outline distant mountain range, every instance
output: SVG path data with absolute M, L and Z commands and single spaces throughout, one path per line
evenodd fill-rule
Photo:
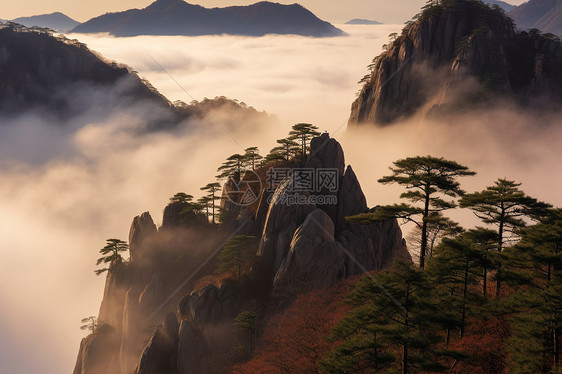
M 510 4 L 504 1 L 498 0 L 484 0 L 485 3 L 492 5 L 497 5 L 499 6 L 507 12 L 508 12 L 516 8 L 518 6 Z
M 351 25 L 380 25 L 381 23 L 376 21 L 365 19 L 353 19 L 347 22 L 346 23 L 346 24 Z
M 23 17 L 17 18 L 11 21 L 23 25 L 27 27 L 33 27 L 35 26 L 49 28 L 58 31 L 67 31 L 73 29 L 81 23 L 59 12 L 54 13 L 34 16 L 28 17 Z
M 531 0 L 517 7 L 507 14 L 515 21 L 518 28 L 524 30 L 534 28 L 536 28 L 544 32 L 551 33 L 562 36 L 562 0 Z
M 317 37 L 327 37 L 344 35 L 344 33 L 329 23 L 318 18 L 312 13 L 298 4 L 284 5 L 268 2 L 261 2 L 247 6 L 238 6 L 208 9 L 198 5 L 189 4 L 181 0 L 159 0 L 144 9 L 133 9 L 122 12 L 104 14 L 77 26 L 71 31 L 77 33 L 97 33 L 106 32 L 119 37 L 123 37 L 143 35 L 181 35 L 190 36 L 228 34 L 255 36 L 262 36 L 268 34 L 293 34 Z

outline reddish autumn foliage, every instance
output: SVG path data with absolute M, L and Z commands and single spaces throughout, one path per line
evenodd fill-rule
M 464 353 L 469 356 L 458 362 L 450 373 L 467 374 L 502 374 L 507 372 L 508 367 L 505 343 L 510 334 L 508 324 L 505 320 L 498 318 L 492 318 L 488 320 L 473 320 L 466 336 L 453 344 L 452 348 Z
M 233 373 L 255 374 L 260 373 L 272 374 L 283 373 L 318 373 L 318 362 L 321 358 L 334 345 L 325 340 L 337 322 L 342 319 L 348 309 L 341 301 L 343 297 L 348 291 L 349 286 L 345 282 L 330 291 L 317 291 L 298 297 L 291 307 L 279 315 L 272 318 L 267 324 L 259 346 L 252 360 L 234 367 Z

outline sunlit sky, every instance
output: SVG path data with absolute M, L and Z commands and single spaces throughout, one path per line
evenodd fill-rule
M 416 13 L 427 0 L 400 0 L 390 2 L 386 0 L 302 0 L 297 2 L 306 7 L 321 18 L 334 23 L 342 23 L 354 18 L 364 18 L 371 19 L 386 23 L 403 23 Z M 83 22 L 91 18 L 107 12 L 114 12 L 134 8 L 144 8 L 154 0 L 84 0 L 80 1 L 72 0 L 9 0 L 0 2 L 0 19 L 13 19 L 18 17 L 49 13 L 60 11 L 77 20 Z M 251 4 L 259 0 L 191 0 L 190 3 L 202 5 L 208 7 L 218 7 Z M 295 0 L 279 0 L 275 2 L 287 4 L 295 3 Z M 509 0 L 508 3 L 519 4 L 525 0 Z

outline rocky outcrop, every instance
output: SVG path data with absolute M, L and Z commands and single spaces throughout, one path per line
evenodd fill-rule
M 211 353 L 210 348 L 195 324 L 187 320 L 182 320 L 180 326 L 178 337 L 179 338 L 178 349 L 178 370 L 179 374 L 194 374 L 203 373 L 205 360 Z
M 177 360 L 178 334 L 179 326 L 176 317 L 173 313 L 169 313 L 166 317 L 164 323 L 156 329 L 144 350 L 140 358 L 135 374 L 153 374 L 157 373 L 168 374 L 177 374 Z
M 336 171 L 336 190 L 330 190 L 326 188 L 308 191 L 294 191 L 289 178 L 279 185 L 272 198 L 258 252 L 267 274 L 275 274 L 273 281 L 273 296 L 279 302 L 289 302 L 300 293 L 313 289 L 327 289 L 340 279 L 373 270 L 379 270 L 390 266 L 396 257 L 411 261 L 402 237 L 402 233 L 396 220 L 374 223 L 366 226 L 347 223 L 345 217 L 368 211 L 366 200 L 354 171 L 350 166 L 344 171 L 345 162 L 343 151 L 339 143 L 326 133 L 311 140 L 311 155 L 306 167 L 317 171 L 330 169 Z M 311 196 L 335 197 L 332 204 L 291 204 L 291 198 L 298 195 L 306 201 Z
M 339 247 L 334 238 L 334 224 L 329 216 L 322 209 L 317 209 L 309 214 L 301 226 L 295 231 L 290 245 L 290 249 L 275 276 L 273 291 L 274 295 L 279 295 L 290 300 L 300 294 L 317 289 L 327 289 L 334 285 L 337 281 L 345 277 L 345 255 Z
M 76 364 L 74 369 L 73 374 L 102 374 L 119 372 L 115 357 L 118 350 L 118 336 L 112 328 L 104 326 L 88 336 L 82 339 L 80 346 Z
M 344 217 L 368 211 L 366 200 L 356 175 L 350 166 L 345 169 L 345 158 L 340 144 L 326 133 L 311 141 L 311 156 L 303 168 L 316 172 L 331 170 L 333 184 L 298 189 L 291 178 L 284 179 L 272 194 L 265 193 L 255 202 L 246 206 L 234 198 L 223 203 L 223 210 L 235 217 L 220 233 L 215 225 L 199 222 L 189 203 L 171 203 L 164 211 L 163 227 L 156 231 L 151 217 L 147 212 L 135 218 L 131 227 L 131 262 L 116 263 L 108 275 L 100 315 L 115 327 L 111 352 L 103 356 L 106 374 L 155 373 L 203 374 L 224 371 L 238 347 L 248 344 L 248 335 L 235 325 L 236 318 L 242 311 L 271 316 L 290 304 L 298 295 L 316 289 L 328 289 L 344 278 L 390 267 L 395 258 L 409 259 L 397 220 L 361 225 L 348 223 Z M 260 237 L 255 256 L 240 274 L 225 278 L 212 275 L 217 263 L 212 262 L 226 237 L 241 234 L 252 234 Z M 173 309 L 177 304 L 179 324 L 174 313 L 166 315 L 164 323 L 149 337 L 146 333 L 147 327 Z M 84 342 L 77 365 L 82 368 L 90 350 L 95 353 L 98 340 L 92 338 L 96 344 Z M 210 237 L 216 237 L 203 257 L 190 262 L 189 254 L 199 250 Z M 197 269 L 197 277 L 206 276 L 207 282 L 195 283 L 191 273 Z M 225 193 L 236 186 L 230 181 L 225 188 Z M 321 197 L 330 198 L 329 204 L 320 203 Z M 247 228 L 240 225 L 248 221 Z
M 287 199 L 299 195 L 308 198 L 309 192 L 293 192 L 291 179 L 287 179 L 279 185 L 271 199 L 268 214 L 266 219 L 257 254 L 261 257 L 263 266 L 265 267 L 267 272 L 273 276 L 277 272 L 289 250 L 290 243 L 297 228 L 316 207 L 316 205 L 307 203 L 303 204 L 289 204 Z
M 135 217 L 132 222 L 129 234 L 129 244 L 130 260 L 133 261 L 138 260 L 138 258 L 141 254 L 144 248 L 143 247 L 147 240 L 154 236 L 157 232 L 157 228 L 149 212 L 145 212 L 140 215 Z
M 479 1 L 469 0 L 454 0 L 427 5 L 415 22 L 410 22 L 396 39 L 390 42 L 386 50 L 374 60 L 370 76 L 353 104 L 349 124 L 372 124 L 385 125 L 411 116 L 418 112 L 436 114 L 480 107 L 490 107 L 505 100 L 515 104 L 526 104 L 530 101 L 543 108 L 540 101 L 547 97 L 553 100 L 560 99 L 562 92 L 562 70 L 558 67 L 562 61 L 560 41 L 555 38 L 538 34 L 516 33 L 512 22 L 500 8 L 492 8 Z M 538 79 L 548 80 L 552 83 L 548 85 L 536 84 Z
M 355 173 L 350 164 L 347 168 L 343 176 L 338 194 L 338 201 L 336 221 L 336 232 L 339 233 L 349 226 L 345 219 L 345 217 L 367 212 L 367 202 Z
M 108 324 L 118 332 L 121 332 L 122 316 L 124 305 L 125 296 L 129 285 L 129 273 L 128 264 L 120 262 L 114 262 L 110 265 L 105 284 L 104 293 L 98 316 L 98 321 L 101 323 Z

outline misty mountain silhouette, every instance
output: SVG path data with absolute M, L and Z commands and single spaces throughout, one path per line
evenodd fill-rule
M 233 118 L 237 116 L 247 120 L 267 117 L 267 114 L 258 112 L 252 108 L 223 97 L 208 99 L 188 105 L 182 102 L 172 103 L 155 89 L 149 82 L 142 79 L 129 67 L 106 60 L 76 40 L 70 40 L 62 36 L 53 36 L 50 30 L 35 28 L 31 29 L 14 23 L 0 25 L 0 116 L 16 116 L 30 112 L 36 113 L 43 117 L 52 118 L 54 123 L 64 124 L 70 119 L 90 113 L 97 113 L 98 117 L 128 110 L 135 112 L 142 110 L 149 112 L 151 118 L 145 118 L 146 130 L 167 130 L 186 120 L 204 119 L 211 110 L 227 109 Z
M 551 33 L 562 36 L 562 0 L 530 0 L 509 12 L 508 14 L 516 23 L 518 27 L 524 30 L 536 28 L 544 32 Z
M 92 33 L 107 32 L 113 35 L 121 37 L 144 35 L 182 35 L 187 36 L 229 34 L 237 35 L 260 36 L 268 34 L 293 34 L 317 37 L 326 37 L 343 35 L 344 33 L 329 23 L 321 20 L 312 13 L 298 4 L 284 5 L 268 2 L 261 2 L 247 6 L 238 6 L 208 9 L 198 5 L 189 4 L 181 0 L 159 0 L 144 9 L 133 9 L 122 12 L 105 14 L 90 20 L 76 27 L 71 31 L 79 33 Z
M 346 24 L 353 25 L 380 25 L 381 23 L 376 21 L 365 19 L 353 19 L 347 22 L 346 23 Z
M 23 25 L 27 27 L 33 27 L 35 26 L 48 28 L 59 31 L 67 31 L 72 29 L 81 23 L 59 12 L 55 12 L 55 13 L 39 15 L 28 17 L 23 17 L 17 18 L 11 21 Z
M 503 9 L 507 12 L 508 12 L 516 8 L 518 6 L 510 4 L 504 1 L 498 0 L 485 0 L 484 2 L 490 5 L 497 5 Z

